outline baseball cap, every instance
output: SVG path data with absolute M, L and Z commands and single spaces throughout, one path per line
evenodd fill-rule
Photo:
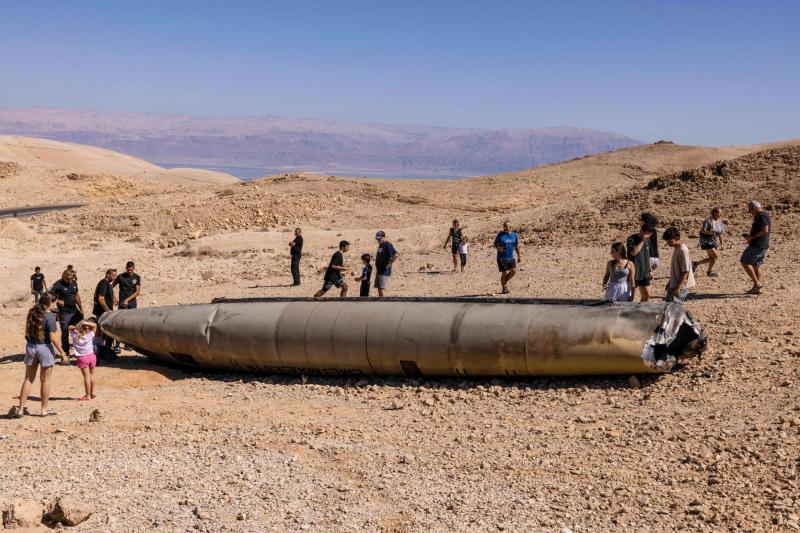
M 384 238 L 386 235 L 384 231 L 378 231 L 375 236 L 375 239 L 378 240 Z

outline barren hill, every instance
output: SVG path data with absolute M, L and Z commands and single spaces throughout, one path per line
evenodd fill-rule
M 7 206 L 56 203 L 62 203 L 66 200 L 81 202 L 90 201 L 94 197 L 114 195 L 129 196 L 134 193 L 148 191 L 155 187 L 180 188 L 189 188 L 239 182 L 237 178 L 227 174 L 198 169 L 166 169 L 134 157 L 102 148 L 43 139 L 15 136 L 0 136 L 0 189 L 3 193 L 0 205 Z
M 277 117 L 245 117 L 233 118 L 98 112 L 36 108 L 32 109 L 0 109 L 0 133 L 28 135 L 101 146 L 164 164 L 189 164 L 195 166 L 248 167 L 292 171 L 300 170 L 349 175 L 360 174 L 470 176 L 530 167 L 580 156 L 640 144 L 637 140 L 613 133 L 577 128 L 550 128 L 519 130 L 495 130 L 371 124 Z

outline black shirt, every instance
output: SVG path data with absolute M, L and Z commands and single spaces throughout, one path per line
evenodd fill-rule
M 100 303 L 102 297 L 109 310 L 113 310 L 113 305 L 114 297 L 112 285 L 107 279 L 103 278 L 97 285 L 94 295 L 94 300 L 93 313 L 98 317 L 106 311 L 104 309 Z
M 130 296 L 136 293 L 137 288 L 141 286 L 141 279 L 139 275 L 135 273 L 131 274 L 125 272 L 116 277 L 116 282 L 119 286 L 119 298 L 120 304 Z M 131 300 L 135 302 L 135 299 Z
M 397 254 L 397 249 L 388 241 L 380 245 L 377 250 L 375 265 L 377 275 L 384 276 L 391 275 L 391 258 Z
M 766 212 L 762 211 L 755 215 L 751 228 L 750 235 L 752 236 L 768 227 L 770 228 L 766 235 L 751 240 L 749 245 L 764 249 L 768 249 L 770 244 L 771 222 L 770 216 Z
M 642 246 L 638 254 L 632 255 L 631 251 L 636 247 L 635 241 L 640 240 L 635 237 L 641 237 L 637 234 L 633 234 L 628 238 L 626 243 L 627 247 L 627 253 L 628 259 L 634 263 L 636 270 L 635 277 L 636 281 L 649 279 L 651 250 L 650 252 L 650 240 L 645 238 L 642 242 Z
M 340 251 L 336 251 L 332 256 L 328 267 L 325 273 L 325 281 L 338 281 L 341 277 L 341 271 L 331 267 L 338 266 L 343 266 L 343 255 Z
M 55 298 L 64 302 L 62 306 L 58 307 L 65 312 L 73 312 L 77 310 L 77 304 L 78 284 L 74 279 L 68 284 L 62 279 L 60 279 L 51 286 L 51 292 L 57 297 Z
M 292 241 L 293 245 L 290 250 L 290 254 L 293 256 L 300 257 L 302 252 L 303 244 L 303 236 L 296 236 L 294 240 Z
M 44 290 L 44 275 L 41 273 L 35 273 L 31 276 L 31 280 L 33 283 L 32 289 L 35 291 L 40 292 Z

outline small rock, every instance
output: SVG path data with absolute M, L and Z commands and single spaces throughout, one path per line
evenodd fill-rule
M 90 414 L 89 418 L 89 422 L 98 422 L 102 420 L 103 416 L 99 409 L 94 409 Z
M 370 381 L 366 380 L 362 379 L 362 380 L 357 381 L 354 386 L 357 387 L 364 387 L 368 385 Z
M 12 503 L 2 510 L 2 524 L 4 528 L 12 529 L 15 528 L 31 528 L 40 527 L 44 510 L 44 506 L 40 503 L 33 500 L 25 499 L 15 499 Z
M 399 463 L 402 464 L 413 464 L 415 459 L 413 455 L 409 454 L 403 454 L 399 459 Z
M 628 382 L 630 387 L 633 388 L 641 388 L 641 383 L 637 376 L 633 375 L 629 377 Z
M 431 398 L 426 398 L 421 402 L 426 406 L 431 407 L 435 405 L 435 401 Z
M 68 496 L 57 497 L 54 503 L 51 510 L 42 518 L 42 522 L 53 527 L 59 524 L 71 527 L 78 525 L 88 519 L 94 512 L 93 508 L 86 503 L 79 501 Z

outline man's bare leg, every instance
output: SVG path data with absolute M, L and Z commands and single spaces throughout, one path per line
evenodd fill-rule
M 641 302 L 645 302 L 649 301 L 650 294 L 649 293 L 649 286 L 639 286 L 640 292 L 640 300 Z

